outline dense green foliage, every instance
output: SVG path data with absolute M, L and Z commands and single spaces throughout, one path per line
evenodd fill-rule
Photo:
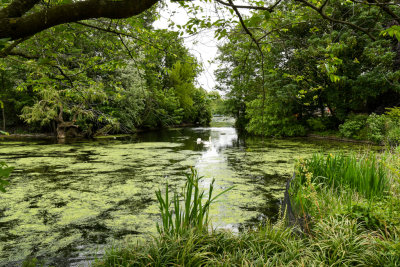
M 389 146 L 396 146 L 400 144 L 400 139 L 399 135 L 400 131 L 400 122 L 399 107 L 395 107 L 393 108 L 388 108 L 385 114 L 379 115 L 372 113 L 370 115 L 362 114 L 350 114 L 343 124 L 339 125 L 339 131 L 342 136 L 349 138 L 369 140 L 376 143 L 381 144 L 385 144 Z
M 315 155 L 310 159 L 299 161 L 296 167 L 296 177 L 291 186 L 291 195 L 294 207 L 299 216 L 307 215 L 311 216 L 310 224 L 331 215 L 342 214 L 357 220 L 368 230 L 381 231 L 387 235 L 398 232 L 400 225 L 400 203 L 399 156 L 400 150 L 382 155 L 369 154 L 358 158 L 354 156 L 346 156 L 342 154 L 325 156 L 321 155 Z
M 137 128 L 155 128 L 186 123 L 208 124 L 211 118 L 210 101 L 206 92 L 202 89 L 195 86 L 195 79 L 200 71 L 199 64 L 183 45 L 183 41 L 176 32 L 164 30 L 155 30 L 151 25 L 155 18 L 152 11 L 138 17 L 110 24 L 105 21 L 96 21 L 91 28 L 78 24 L 58 26 L 43 32 L 19 46 L 16 53 L 0 61 L 3 89 L 0 98 L 4 104 L 10 126 L 20 123 L 19 119 L 41 131 L 57 131 L 59 137 L 82 134 L 89 136 L 111 132 L 132 132 Z
M 389 187 L 389 180 L 387 176 L 386 168 L 383 163 L 377 160 L 375 155 L 371 154 L 358 158 L 355 155 L 345 156 L 341 154 L 324 156 L 316 153 L 313 157 L 304 161 L 300 160 L 297 166 L 297 176 L 295 181 L 291 185 L 301 191 L 302 185 L 307 184 L 310 186 L 314 184 L 332 187 L 339 191 L 343 189 L 350 189 L 360 194 L 369 199 L 371 199 L 384 196 Z
M 227 104 L 226 100 L 222 97 L 218 91 L 212 91 L 208 93 L 211 104 L 211 110 L 212 114 L 217 116 L 224 115 L 230 115 L 229 111 L 227 109 Z
M 199 28 L 220 27 L 216 32 L 217 38 L 228 37 L 220 48 L 219 61 L 221 65 L 216 74 L 220 89 L 226 92 L 226 99 L 215 92 L 209 94 L 194 84 L 201 69 L 195 57 L 188 52 L 178 32 L 154 29 L 155 9 L 151 9 L 153 2 L 123 16 L 112 12 L 104 17 L 120 18 L 135 14 L 139 16 L 119 21 L 102 19 L 66 24 L 62 23 L 82 20 L 82 14 L 71 20 L 47 24 L 47 12 L 78 5 L 85 1 L 20 1 L 21 9 L 8 11 L 17 1 L 1 3 L 0 58 L 1 89 L 0 98 L 2 135 L 11 126 L 30 125 L 30 130 L 53 131 L 61 140 L 67 136 L 90 136 L 119 132 L 130 133 L 139 128 L 155 128 L 186 124 L 209 124 L 212 114 L 233 114 L 238 127 L 256 135 L 279 136 L 299 136 L 311 131 L 339 130 L 342 136 L 395 146 L 400 144 L 400 25 L 400 8 L 397 4 L 335 0 L 327 1 L 279 1 L 268 9 L 263 1 L 250 1 L 258 7 L 251 15 L 239 21 L 228 35 L 223 19 L 213 23 L 193 17 L 185 27 L 189 33 L 196 33 Z M 240 265 L 383 265 L 396 266 L 400 264 L 399 231 L 400 212 L 399 193 L 399 151 L 379 157 L 372 154 L 362 157 L 340 155 L 316 156 L 308 160 L 299 162 L 291 189 L 295 209 L 306 221 L 306 230 L 302 236 L 281 222 L 274 226 L 270 224 L 238 235 L 216 231 L 208 232 L 208 209 L 213 200 L 211 183 L 206 203 L 201 202 L 206 193 L 200 191 L 198 174 L 193 171 L 181 196 L 176 193 L 170 202 L 168 184 L 164 197 L 157 191 L 163 225 L 158 227 L 160 236 L 155 238 L 153 243 L 111 251 L 94 265 L 157 265 L 185 265 L 192 266 L 215 265 L 229 266 Z M 28 32 L 22 34 L 14 31 L 24 18 L 37 14 L 45 16 L 32 21 L 37 30 L 21 27 Z M 0 191 L 4 191 L 12 168 L 0 162 Z M 101 8 L 96 14 L 85 16 L 99 18 L 107 8 Z M 195 15 L 202 8 L 192 6 L 188 12 Z M 106 1 L 108 5 L 131 1 Z M 96 1 L 87 1 L 94 8 L 98 8 Z M 232 1 L 219 3 L 232 7 Z M 230 13 L 238 13 L 236 6 Z
M 282 224 L 274 226 L 268 224 L 256 230 L 248 230 L 238 235 L 223 231 L 218 231 L 207 234 L 201 234 L 194 231 L 186 233 L 180 237 L 163 235 L 146 244 L 142 243 L 122 248 L 116 248 L 108 250 L 104 258 L 97 261 L 93 266 L 170 266 L 174 265 L 181 266 L 352 266 L 356 265 L 375 266 L 395 266 L 399 264 L 400 252 L 396 243 L 400 240 L 395 234 L 392 239 L 377 233 L 372 234 L 365 230 L 360 223 L 345 217 L 330 217 L 323 221 L 318 222 L 313 229 L 312 235 L 298 236 L 291 228 L 287 228 Z
M 398 61 L 399 56 L 398 43 L 393 34 L 378 34 L 388 28 L 390 17 L 373 6 L 354 8 L 352 1 L 330 1 L 326 10 L 335 20 L 347 21 L 376 29 L 377 34 L 372 38 L 348 25 L 333 22 L 325 19 L 292 1 L 286 1 L 273 13 L 255 12 L 244 20 L 247 27 L 252 30 L 253 38 L 244 35 L 238 26 L 229 36 L 229 41 L 220 47 L 219 61 L 221 65 L 216 74 L 221 89 L 226 91 L 231 112 L 238 120 L 238 125 L 252 133 L 270 136 L 284 136 L 303 135 L 308 131 L 319 131 L 329 129 L 337 129 L 338 125 L 344 122 L 350 113 L 382 114 L 386 107 L 392 107 L 400 104 L 400 73 Z M 372 140 L 379 142 L 380 136 L 371 136 Z M 393 6 L 393 12 L 398 14 L 400 9 Z

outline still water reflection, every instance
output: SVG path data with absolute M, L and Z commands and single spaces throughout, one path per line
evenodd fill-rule
M 239 137 L 235 129 L 231 127 L 173 129 L 117 138 L 103 138 L 92 141 L 76 141 L 65 144 L 55 144 L 48 140 L 0 140 L 0 161 L 5 161 L 16 168 L 6 193 L 0 195 L 0 265 L 9 266 L 18 265 L 27 257 L 40 257 L 58 266 L 75 266 L 93 257 L 93 253 L 101 254 L 104 247 L 119 241 L 155 233 L 155 224 L 160 219 L 154 191 L 165 186 L 166 182 L 176 191 L 184 182 L 184 174 L 193 165 L 203 177 L 202 184 L 206 188 L 215 177 L 217 192 L 234 185 L 234 189 L 221 197 L 211 210 L 213 227 L 235 230 L 258 223 L 267 218 L 274 219 L 278 212 L 279 200 L 282 195 L 285 181 L 291 175 L 295 158 L 307 156 L 315 152 L 330 152 L 336 150 L 361 150 L 366 148 L 342 143 L 325 143 L 304 139 L 277 140 Z

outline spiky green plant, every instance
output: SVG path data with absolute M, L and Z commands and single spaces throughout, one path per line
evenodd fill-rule
M 359 156 L 353 155 L 345 155 L 340 153 L 333 155 L 331 154 L 327 156 L 320 154 L 315 154 L 309 159 L 299 162 L 296 167 L 297 182 L 301 184 L 305 184 L 307 180 L 307 175 L 311 175 L 311 182 L 317 185 L 321 184 L 325 186 L 332 186 L 338 190 L 347 189 L 357 192 L 370 199 L 383 196 L 387 191 L 389 185 L 389 181 L 386 169 L 384 165 L 378 158 L 376 154 L 371 153 Z
M 203 177 L 200 177 L 195 169 L 191 167 L 191 173 L 185 175 L 187 180 L 181 195 L 175 192 L 171 200 L 168 185 L 166 185 L 165 193 L 165 197 L 162 196 L 161 190 L 156 191 L 156 195 L 159 203 L 160 213 L 161 211 L 162 227 L 157 223 L 157 229 L 159 233 L 164 233 L 170 235 L 181 235 L 190 229 L 197 229 L 199 232 L 208 230 L 209 214 L 210 205 L 220 196 L 234 187 L 231 187 L 222 191 L 214 197 L 212 196 L 214 189 L 214 185 L 215 179 L 212 180 L 208 191 L 208 195 L 206 195 L 205 191 L 200 189 L 199 182 Z

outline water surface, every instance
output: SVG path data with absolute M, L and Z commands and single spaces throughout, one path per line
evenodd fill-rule
M 193 165 L 203 177 L 202 184 L 206 188 L 215 177 L 217 192 L 231 186 L 236 187 L 223 196 L 211 209 L 213 227 L 230 229 L 236 232 L 239 228 L 256 224 L 268 218 L 272 220 L 276 218 L 286 179 L 293 173 L 293 163 L 296 158 L 308 156 L 315 152 L 330 152 L 338 150 L 362 150 L 366 148 L 354 144 L 316 141 L 304 139 L 291 139 L 283 140 L 239 137 L 235 129 L 231 127 L 213 127 L 209 128 L 192 128 L 164 130 L 119 138 L 105 138 L 89 141 L 75 141 L 64 144 L 58 144 L 48 140 L 0 140 L 0 160 L 16 167 L 6 193 L 0 195 L 0 265 L 19 265 L 26 257 L 37 257 L 57 266 L 76 266 L 103 253 L 104 247 L 118 242 L 155 233 L 159 212 L 154 192 L 159 188 L 164 188 L 167 181 L 173 191 L 184 184 L 184 174 Z

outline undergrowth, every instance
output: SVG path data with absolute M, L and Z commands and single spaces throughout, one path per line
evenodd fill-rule
M 194 170 L 189 174 L 182 195 L 175 194 L 170 202 L 168 186 L 163 197 L 160 190 L 156 193 L 159 201 L 163 225 L 158 227 L 160 233 L 147 241 L 107 250 L 103 258 L 95 261 L 92 266 L 400 266 L 400 226 L 394 221 L 398 219 L 399 196 L 398 185 L 393 182 L 398 178 L 392 173 L 400 172 L 400 158 L 392 153 L 387 155 L 383 161 L 374 155 L 359 157 L 352 156 L 346 159 L 344 155 L 331 155 L 329 159 L 317 154 L 312 160 L 324 164 L 330 160 L 336 162 L 337 166 L 332 161 L 326 174 L 349 174 L 359 168 L 369 167 L 361 172 L 367 176 L 366 181 L 360 182 L 350 178 L 341 178 L 340 182 L 328 177 L 322 178 L 309 173 L 310 169 L 324 171 L 317 163 L 306 161 L 305 165 L 296 168 L 304 171 L 306 165 L 307 171 L 301 179 L 300 173 L 291 190 L 291 194 L 298 193 L 293 190 L 301 188 L 301 194 L 296 195 L 295 204 L 299 201 L 310 202 L 305 211 L 310 214 L 309 228 L 303 232 L 296 226 L 288 226 L 282 217 L 275 225 L 268 222 L 258 228 L 248 229 L 238 234 L 227 231 L 208 229 L 208 210 L 214 199 L 212 196 L 213 182 L 207 195 L 198 188 L 199 178 Z M 333 169 L 338 166 L 344 167 L 345 162 L 352 164 L 348 171 Z M 369 166 L 366 162 L 372 163 L 377 166 Z M 394 205 L 390 209 L 388 203 Z

